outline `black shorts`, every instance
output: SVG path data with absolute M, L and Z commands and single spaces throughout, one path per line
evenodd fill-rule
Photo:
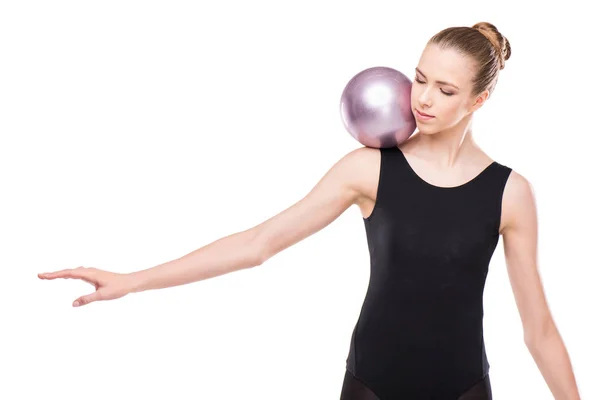
M 350 371 L 346 370 L 343 382 L 340 400 L 382 400 L 366 386 L 353 375 Z M 488 374 L 464 393 L 456 400 L 492 400 L 492 396 L 490 380 Z

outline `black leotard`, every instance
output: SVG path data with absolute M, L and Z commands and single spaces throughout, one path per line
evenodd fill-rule
M 422 179 L 411 167 L 399 147 L 380 148 L 381 159 L 377 194 L 373 211 L 364 221 L 370 257 L 371 270 L 368 288 L 358 320 L 352 333 L 341 400 L 451 400 L 464 399 L 491 400 L 488 363 L 483 338 L 483 292 L 489 264 L 499 239 L 502 197 L 511 168 L 494 161 L 473 179 L 459 186 L 447 187 L 436 186 Z

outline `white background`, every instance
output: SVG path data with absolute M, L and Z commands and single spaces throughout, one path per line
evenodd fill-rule
M 524 175 L 534 186 L 539 214 L 539 266 L 552 312 L 569 352 L 583 399 L 600 399 L 598 384 L 598 245 L 600 220 L 598 186 L 598 26 L 589 2 L 472 2 L 327 1 L 280 2 L 110 1 L 20 1 L 0 2 L 1 263 L 0 399 L 339 399 L 350 338 L 368 285 L 369 258 L 361 213 L 355 205 L 326 228 L 257 267 L 183 286 L 128 295 L 122 299 L 73 308 L 71 302 L 94 288 L 78 280 L 39 281 L 37 273 L 82 265 L 123 273 L 147 268 L 175 259 L 224 236 L 250 228 L 299 201 L 338 159 L 360 145 L 344 130 L 339 113 L 339 99 L 346 82 L 359 71 L 374 66 L 390 66 L 411 77 L 427 39 L 443 28 L 489 20 L 510 40 L 513 51 L 491 100 L 475 114 L 474 139 L 491 157 Z M 507 275 L 501 239 L 492 260 L 484 297 L 484 330 L 495 400 L 552 399 L 551 393 L 522 341 L 522 328 Z

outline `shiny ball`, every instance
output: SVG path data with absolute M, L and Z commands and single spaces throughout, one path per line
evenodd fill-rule
M 416 130 L 416 124 L 411 105 L 411 93 L 412 83 L 410 79 L 402 73 L 392 68 L 386 67 L 373 67 L 357 73 L 347 84 L 343 91 L 340 102 L 340 111 L 344 126 L 351 136 L 365 146 L 377 148 L 384 148 L 396 146 L 405 141 Z

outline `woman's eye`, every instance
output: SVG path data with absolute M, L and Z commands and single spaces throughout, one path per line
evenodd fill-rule
M 443 94 L 447 96 L 451 96 L 455 94 L 453 93 L 446 92 L 440 88 L 440 90 Z M 426 82 L 420 80 L 415 77 L 416 78 L 414 78 L 416 82 L 422 84 Z

